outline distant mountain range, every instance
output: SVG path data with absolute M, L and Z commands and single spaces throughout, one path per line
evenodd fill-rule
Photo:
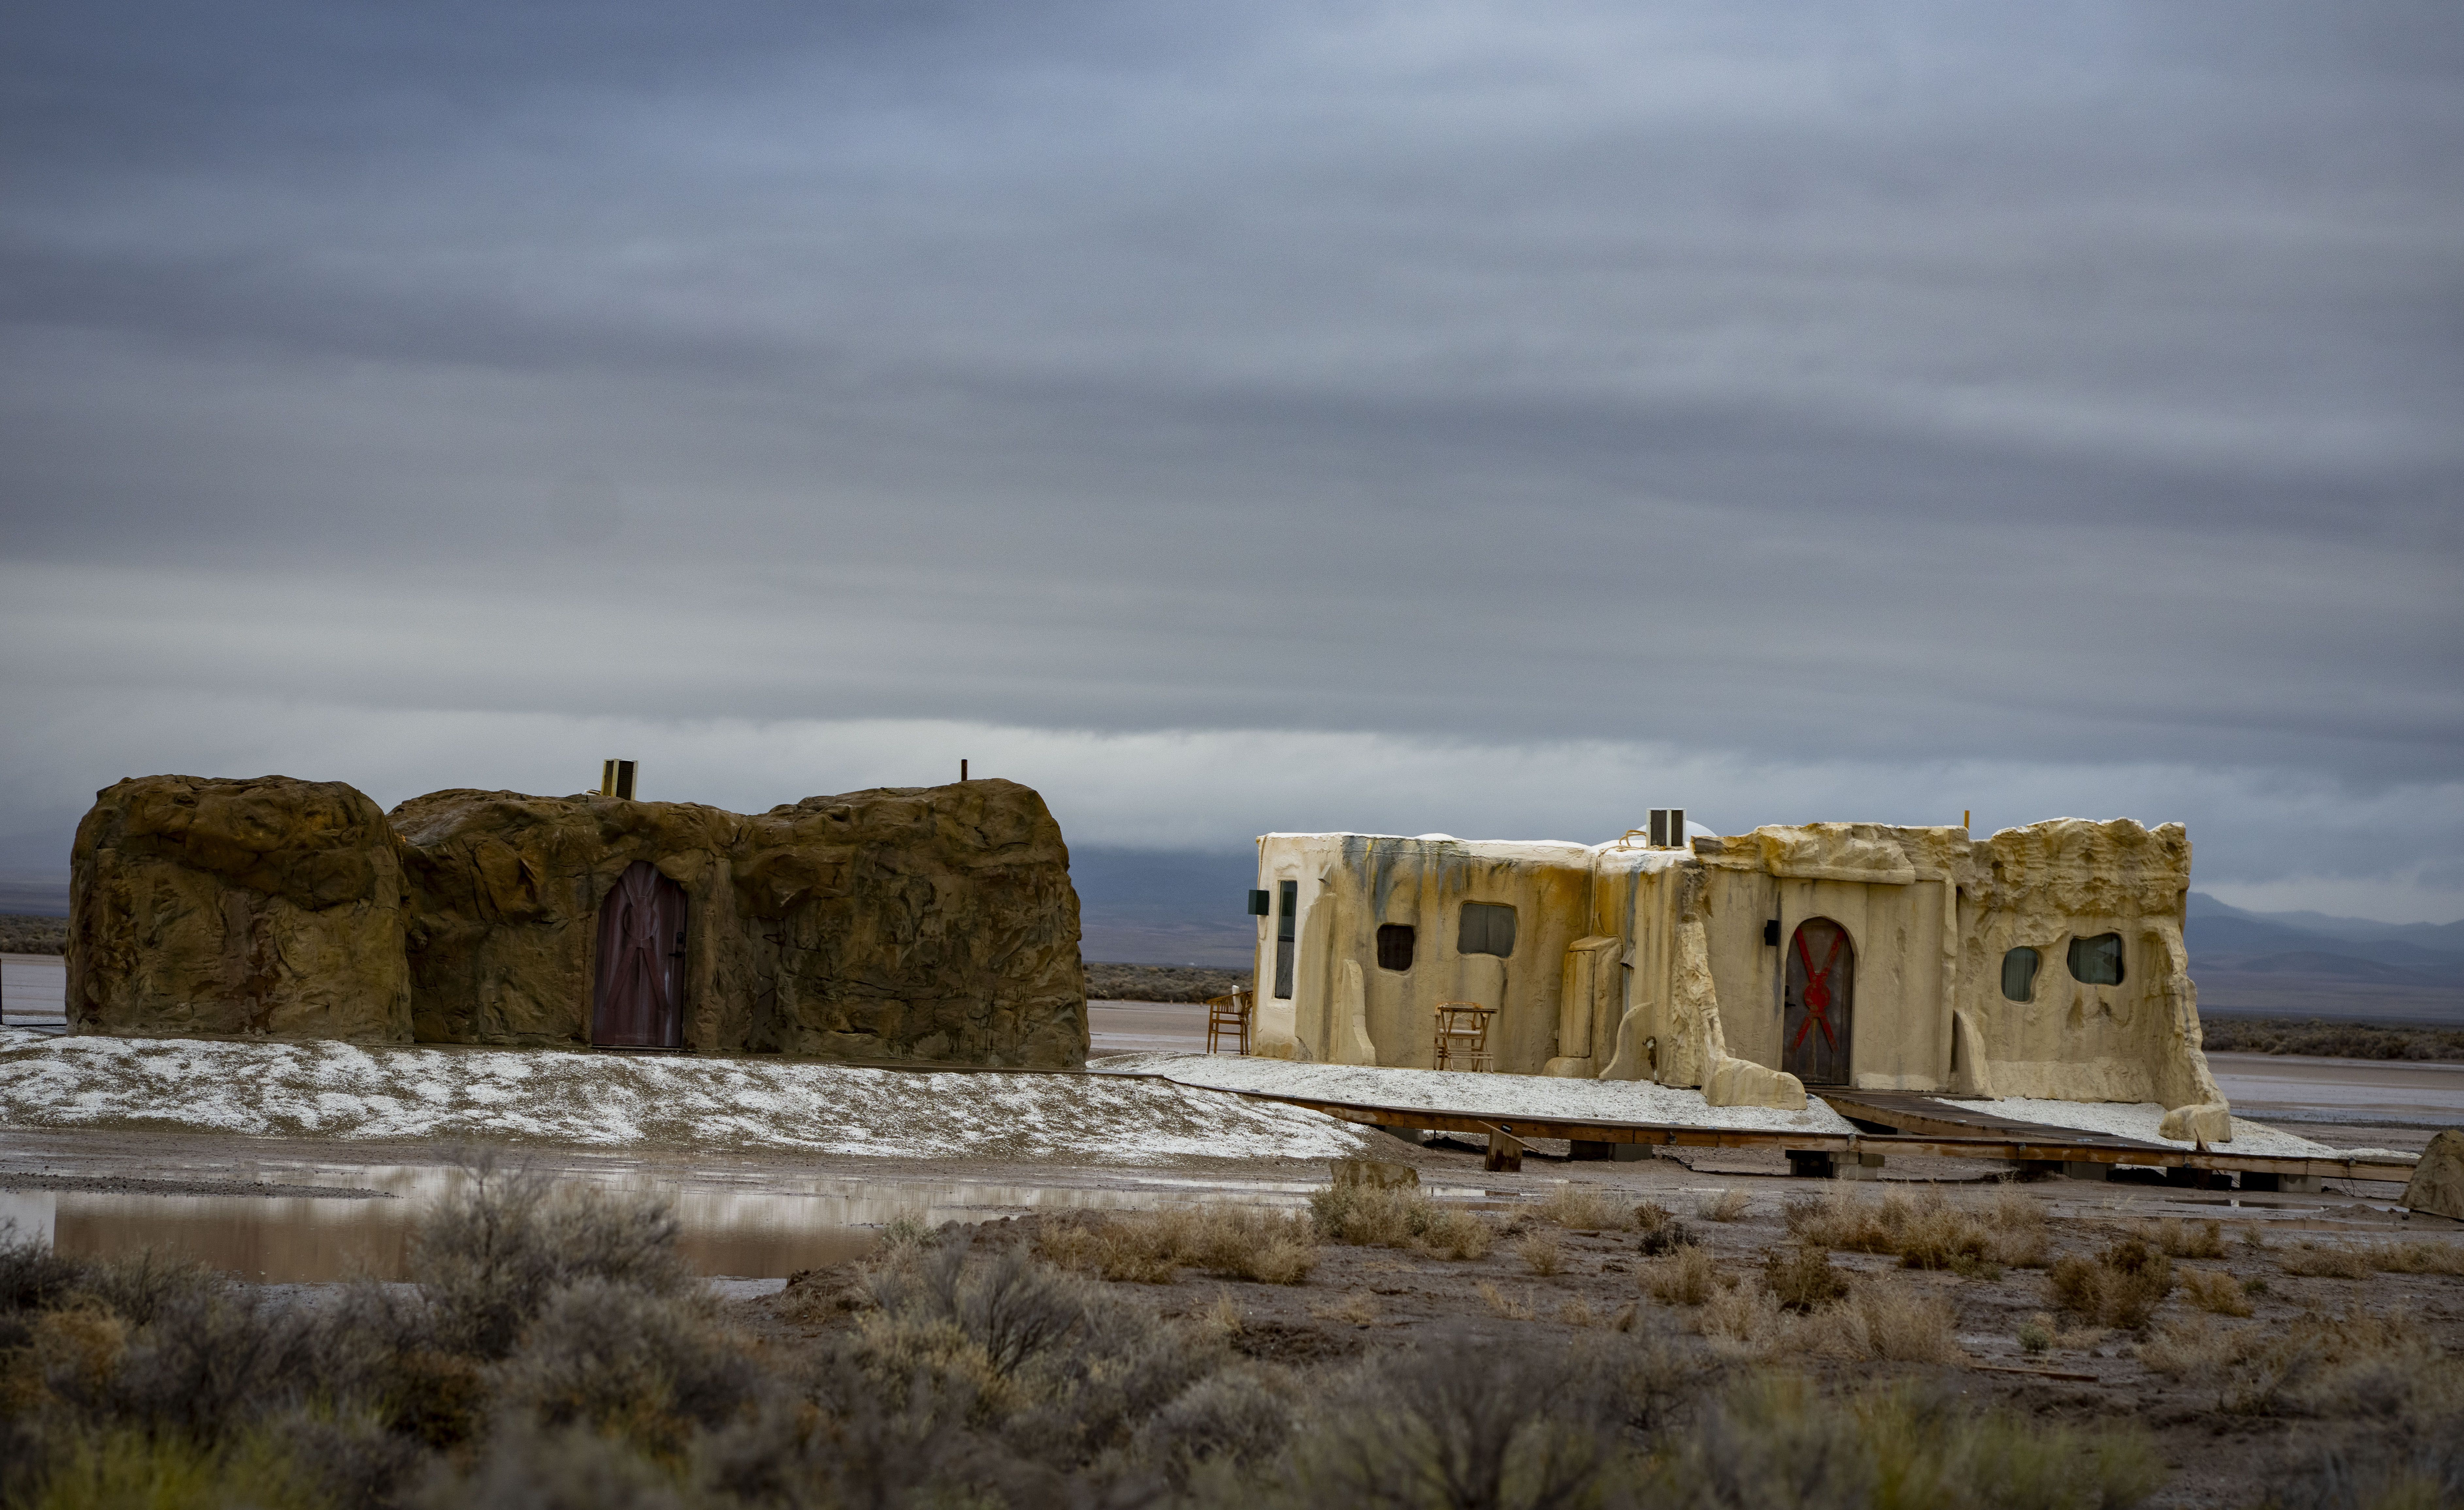
M 2188 899 L 2185 937 L 2203 1014 L 2314 1017 L 2447 1026 L 2464 1024 L 2464 922 L 2394 924 L 2305 912 L 2264 914 L 2238 908 L 2195 891 Z

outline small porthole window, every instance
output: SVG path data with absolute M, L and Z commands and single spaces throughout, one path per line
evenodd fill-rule
M 1380 968 L 1395 971 L 1408 971 L 1413 967 L 1417 929 L 1411 924 L 1383 924 L 1377 928 L 1375 938 L 1377 963 Z
M 2025 1002 L 2032 999 L 2034 983 L 2040 962 L 2039 952 L 2035 947 L 2013 947 L 2006 953 L 2002 962 L 2001 989 L 2006 998 L 2013 1001 Z
M 2118 932 L 2072 939 L 2068 951 L 2068 966 L 2074 977 L 2083 984 L 2119 986 L 2123 979 L 2123 942 Z
M 1459 954 L 1487 954 L 1503 957 L 1511 956 L 1517 932 L 1515 912 L 1512 906 L 1465 902 L 1462 909 L 1458 949 Z

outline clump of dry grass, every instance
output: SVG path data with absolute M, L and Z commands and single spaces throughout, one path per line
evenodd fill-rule
M 2026 1197 L 2005 1190 L 1982 1219 L 1930 1188 L 1915 1196 L 1893 1190 L 1875 1200 L 1837 1189 L 1825 1198 L 1791 1202 L 1784 1216 L 1791 1234 L 1799 1241 L 1831 1249 L 1898 1255 L 1904 1267 L 1951 1271 L 1985 1277 L 1998 1277 L 2003 1265 L 2034 1266 L 2042 1262 L 2045 1245 L 2042 1210 Z
M 1425 1252 L 1447 1258 L 1473 1259 L 1485 1257 L 1493 1246 L 1497 1230 L 1474 1212 L 1441 1204 L 1412 1188 L 1380 1189 L 1357 1185 L 1318 1189 L 1309 1195 L 1311 1217 L 1317 1232 L 1325 1241 L 1356 1246 L 1378 1246 Z
M 1553 1232 L 1536 1232 L 1518 1239 L 1513 1246 L 1516 1254 L 1533 1274 L 1542 1277 L 1551 1277 L 1562 1272 L 1565 1265 L 1562 1246 Z
M 2220 1222 L 2211 1220 L 2201 1223 L 2186 1222 L 2178 1218 L 2167 1218 L 2154 1224 L 2145 1238 L 2166 1254 L 2173 1257 L 2218 1259 L 2226 1255 Z
M 2359 1280 L 2369 1279 L 2375 1272 L 2370 1254 L 2365 1248 L 2304 1240 L 2280 1255 L 2279 1262 L 2284 1272 L 2294 1276 Z
M 1535 1214 L 1561 1227 L 1576 1231 L 1618 1231 L 1635 1227 L 1636 1219 L 1614 1194 L 1597 1187 L 1569 1184 L 1557 1188 L 1536 1208 Z
M 1698 1196 L 1694 1204 L 1694 1214 L 1700 1219 L 1726 1223 L 1739 1219 L 1749 1206 L 1749 1196 L 1742 1188 L 1730 1188 L 1717 1192 L 1706 1192 Z
M 2060 1308 L 2108 1327 L 2140 1328 L 2174 1286 L 2175 1277 L 2170 1257 L 2134 1237 L 2121 1240 L 2094 1258 L 2075 1255 L 2056 1262 L 2049 1278 L 2053 1299 Z
M 1786 1318 L 1775 1299 L 1767 1291 L 1757 1287 L 1740 1286 L 1730 1289 L 1712 1288 L 1705 1294 L 1688 1324 L 1721 1352 L 1752 1357 L 1764 1356 L 1784 1325 Z
M 1530 1321 L 1535 1319 L 1535 1311 L 1526 1302 L 1505 1295 L 1493 1282 L 1483 1280 L 1478 1283 L 1478 1292 L 1492 1314 L 1502 1319 L 1516 1321 Z
M 1765 1255 L 1763 1285 L 1784 1310 L 1807 1313 L 1847 1296 L 1850 1288 L 1846 1276 L 1832 1266 L 1828 1250 L 1817 1245 L 1802 1244 L 1788 1248 L 1774 1248 Z
M 1690 1322 L 1719 1351 L 1767 1362 L 1811 1355 L 1851 1361 L 1871 1360 L 1955 1364 L 1967 1356 L 1958 1345 L 1952 1309 L 1945 1299 L 1923 1293 L 1912 1282 L 1884 1275 L 1858 1282 L 1842 1301 L 1801 1314 L 1789 1312 L 1769 1288 L 1744 1287 L 1711 1294 Z
M 2413 1240 L 2368 1245 L 2362 1250 L 2372 1267 L 2380 1271 L 2409 1274 L 2464 1275 L 2464 1244 Z
M 1656 1202 L 1643 1202 L 1635 1207 L 1632 1213 L 1633 1225 L 1638 1229 L 1646 1232 L 1661 1230 L 1676 1220 L 1671 1210 Z
M 2161 1328 L 2138 1348 L 2146 1367 L 2194 1388 L 2213 1389 L 2218 1409 L 2238 1413 L 2377 1417 L 2396 1421 L 2449 1421 L 2464 1404 L 2464 1361 L 2443 1351 L 2409 1316 L 2400 1313 L 2373 1314 L 2357 1305 L 2340 1317 L 2313 1311 L 2280 1324 L 2227 1327 L 2198 1315 Z
M 1837 1317 L 1855 1323 L 1842 1339 L 1851 1344 L 1848 1356 L 1859 1356 L 1854 1344 L 1861 1341 L 1863 1356 L 1888 1361 L 1947 1364 L 1961 1361 L 1966 1356 L 1957 1342 L 1954 1313 L 1947 1299 L 1918 1292 L 1910 1285 L 1878 1277 L 1858 1287 L 1850 1301 L 1815 1318 Z
M 1320 1319 L 1336 1321 L 1361 1327 L 1373 1325 L 1379 1320 L 1379 1312 L 1375 1298 L 1366 1291 L 1354 1290 L 1348 1293 L 1339 1302 L 1311 1307 L 1310 1315 Z
M 1037 1255 L 1060 1267 L 1095 1274 L 1108 1280 L 1171 1284 L 1181 1268 L 1194 1268 L 1214 1276 L 1280 1284 L 1302 1283 L 1316 1262 L 1316 1232 L 1309 1218 L 1229 1205 L 1097 1216 L 1046 1224 L 1036 1241 Z
M 2184 1299 L 2198 1309 L 2214 1314 L 2233 1317 L 2249 1317 L 2255 1310 L 2242 1285 L 2228 1273 L 2218 1270 L 2183 1270 L 2179 1277 L 2179 1285 Z
M 1562 1301 L 1558 1307 L 1555 1320 L 1563 1324 L 1579 1327 L 1591 1327 L 1600 1324 L 1601 1319 L 1586 1299 L 1575 1297 Z
M 1679 1306 L 1698 1306 L 1704 1304 L 1721 1285 L 1721 1276 L 1713 1256 L 1706 1248 L 1689 1245 L 1678 1247 L 1667 1255 L 1644 1264 L 1640 1280 L 1647 1295 L 1661 1303 Z

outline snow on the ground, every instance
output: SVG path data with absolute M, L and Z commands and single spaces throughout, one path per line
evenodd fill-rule
M 1815 1098 L 1801 1111 L 1709 1105 L 1701 1092 L 1644 1081 L 1608 1081 L 1530 1076 L 1308 1063 L 1229 1055 L 1148 1053 L 1109 1055 L 1089 1060 L 1090 1071 L 1164 1076 L 1182 1084 L 1302 1097 L 1371 1106 L 1404 1107 L 1509 1120 L 1521 1117 L 1847 1135 L 1854 1126 Z
M 2159 1103 L 2083 1102 L 2022 1098 L 1979 1100 L 1944 1099 L 1947 1103 L 2008 1119 L 2123 1137 L 2188 1150 L 2196 1146 L 2192 1141 L 2162 1138 L 2158 1131 L 2167 1110 Z M 2263 1157 L 2295 1157 L 2384 1158 L 2408 1161 L 2412 1157 L 2378 1149 L 2339 1149 L 2235 1116 L 2232 1121 L 2233 1135 L 2229 1144 L 2210 1145 L 2214 1151 Z
M 789 1148 L 839 1155 L 1146 1164 L 1191 1156 L 1320 1159 L 1357 1154 L 1378 1135 L 1309 1111 L 1163 1081 L 1090 1076 L 877 1070 L 810 1061 L 498 1050 L 55 1036 L 0 1028 L 0 1127 L 104 1125 L 357 1139 L 493 1137 L 605 1146 L 649 1144 L 724 1148 Z

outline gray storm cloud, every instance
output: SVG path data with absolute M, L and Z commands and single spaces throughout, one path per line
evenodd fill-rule
M 91 788 L 145 765 L 288 769 L 389 787 L 545 784 L 566 742 L 661 740 L 714 801 L 778 800 L 924 761 L 938 733 L 1030 751 L 1072 827 L 1112 842 L 1217 847 L 1269 826 L 1557 826 L 1590 837 L 1679 780 L 1743 822 L 1839 815 L 1940 819 L 1933 798 L 2017 822 L 2057 811 L 2192 818 L 2207 877 L 2452 917 L 2464 800 L 2464 23 L 2440 6 L 1705 10 L 1624 7 L 509 7 L 396 12 L 270 5 L 111 11 L 39 5 L 2 66 L 12 191 L 0 201 L 0 653 L 19 719 L 1 744 L 0 858 L 51 850 Z

